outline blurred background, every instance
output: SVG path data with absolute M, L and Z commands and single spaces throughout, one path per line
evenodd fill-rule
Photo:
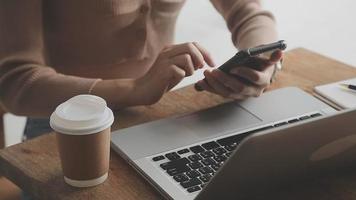
M 356 66 L 356 41 L 352 42 L 356 34 L 356 26 L 354 20 L 356 17 L 356 1 L 350 0 L 299 0 L 295 1 L 289 0 L 262 0 L 265 8 L 273 12 L 277 20 L 277 26 L 280 34 L 280 38 L 287 41 L 290 49 L 298 47 L 303 47 L 351 65 Z M 216 63 L 220 64 L 235 54 L 236 50 L 231 41 L 229 32 L 222 17 L 216 11 L 208 0 L 187 0 L 178 20 L 176 32 L 176 42 L 179 43 L 190 41 L 197 41 L 207 48 L 215 59 Z M 10 114 L 5 114 L 5 125 L 6 145 L 8 146 L 20 142 L 25 121 L 25 117 L 18 117 Z M 202 78 L 202 71 L 198 71 L 194 76 L 187 78 L 175 88 L 179 88 L 192 83 Z

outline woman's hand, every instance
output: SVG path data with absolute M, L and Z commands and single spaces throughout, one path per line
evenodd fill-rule
M 283 55 L 282 51 L 276 51 L 268 58 L 258 57 L 251 59 L 251 61 L 244 66 L 237 66 L 231 70 L 229 74 L 227 74 L 217 69 L 210 71 L 206 70 L 204 73 L 205 77 L 205 80 L 201 80 L 197 82 L 197 86 L 202 89 L 210 92 L 215 93 L 227 98 L 239 99 L 243 99 L 247 98 L 251 96 L 257 97 L 261 95 L 264 91 L 270 84 L 271 80 L 274 70 L 274 65 L 281 60 Z
M 163 49 L 147 74 L 135 81 L 134 85 L 134 95 L 137 100 L 137 104 L 146 105 L 155 103 L 168 91 L 178 84 L 184 77 L 191 76 L 194 72 L 194 71 L 203 67 L 205 63 L 212 67 L 215 65 L 209 53 L 197 43 L 193 42 L 194 43 L 187 43 L 176 45 L 172 45 Z

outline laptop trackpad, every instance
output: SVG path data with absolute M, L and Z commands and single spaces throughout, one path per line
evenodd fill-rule
M 235 101 L 230 103 L 221 105 L 207 110 L 184 116 L 177 118 L 176 121 L 179 124 L 184 126 L 195 134 L 201 139 L 206 138 L 215 137 L 229 132 L 233 132 L 250 127 L 256 124 L 261 122 L 262 120 L 252 114 L 243 108 L 239 106 Z

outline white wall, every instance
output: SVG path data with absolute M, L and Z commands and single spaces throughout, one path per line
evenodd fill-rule
M 287 40 L 290 48 L 297 47 L 304 47 L 352 65 L 356 66 L 356 42 L 354 38 L 356 35 L 356 26 L 354 21 L 356 18 L 356 1 L 352 0 L 264 0 L 264 6 L 275 13 L 278 23 L 278 28 L 281 38 Z M 237 52 L 230 41 L 230 34 L 227 30 L 225 23 L 221 16 L 217 13 L 208 0 L 188 0 L 182 11 L 177 24 L 176 42 L 198 41 L 210 51 L 215 59 L 217 64 L 220 64 Z M 5 115 L 6 141 L 8 145 L 19 142 L 21 137 L 24 124 L 24 118 L 17 118 L 11 115 Z M 201 79 L 202 75 L 201 70 L 193 76 L 185 79 L 177 88 L 181 87 Z
M 356 17 L 356 1 L 352 0 L 269 0 L 264 0 L 265 7 L 273 12 L 277 18 L 278 24 L 278 28 L 281 37 L 287 40 L 292 47 L 302 46 L 333 58 L 342 61 L 351 65 L 356 66 L 356 40 L 354 39 L 356 35 L 356 25 L 355 21 Z

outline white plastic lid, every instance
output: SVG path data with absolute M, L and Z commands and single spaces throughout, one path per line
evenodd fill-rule
M 50 118 L 50 126 L 56 131 L 64 134 L 75 135 L 86 135 L 96 133 L 101 131 L 111 126 L 114 120 L 113 112 L 108 108 L 105 100 L 100 97 L 92 95 L 79 95 L 73 97 L 65 102 L 59 105 L 56 109 L 52 114 Z

